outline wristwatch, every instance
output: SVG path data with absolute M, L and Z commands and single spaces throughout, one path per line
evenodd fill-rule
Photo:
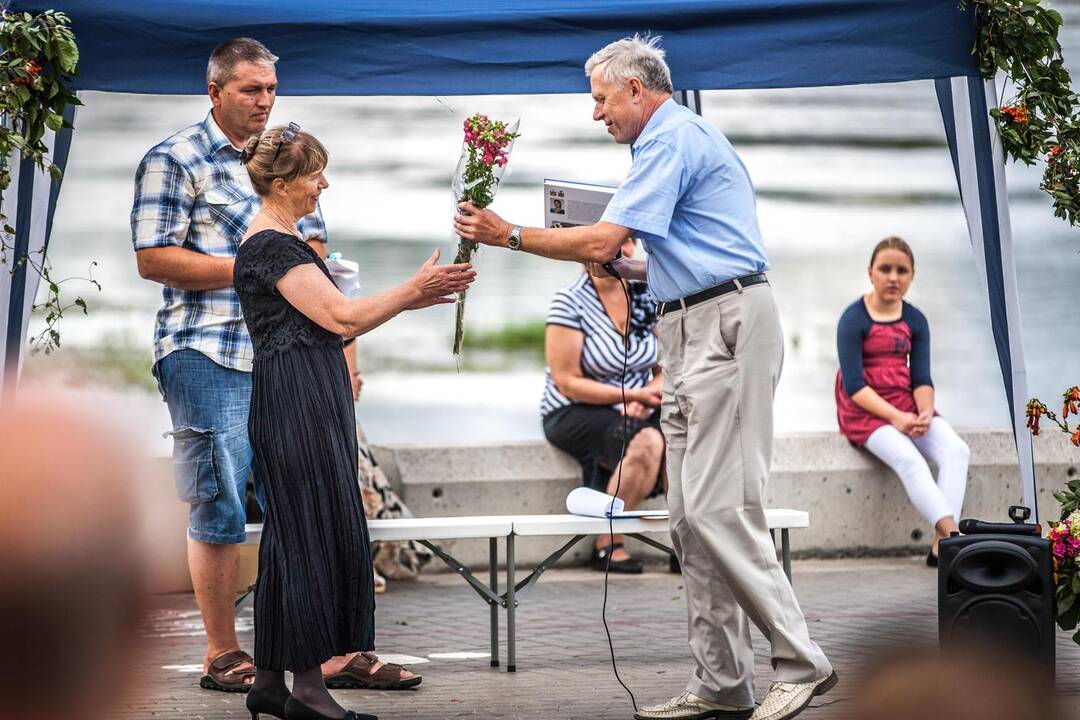
M 514 225 L 507 239 L 507 247 L 510 249 L 516 251 L 521 249 L 521 233 L 523 228 L 519 225 Z

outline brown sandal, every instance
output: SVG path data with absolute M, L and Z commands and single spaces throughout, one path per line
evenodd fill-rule
M 205 689 L 237 693 L 245 693 L 249 691 L 252 683 L 247 682 L 247 678 L 254 678 L 256 672 L 253 659 L 249 654 L 241 650 L 224 653 L 213 660 L 210 664 L 207 673 L 200 680 L 200 687 Z M 246 664 L 250 667 L 238 669 Z
M 419 675 L 403 679 L 401 673 L 405 668 L 398 664 L 386 663 L 372 674 L 371 669 L 380 659 L 372 652 L 360 652 L 350 659 L 340 672 L 325 677 L 326 688 L 336 689 L 404 690 L 420 684 L 423 678 Z

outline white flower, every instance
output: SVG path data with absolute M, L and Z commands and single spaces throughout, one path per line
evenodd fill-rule
M 1070 514 L 1064 521 L 1069 524 L 1070 533 L 1073 537 L 1080 538 L 1080 508 Z

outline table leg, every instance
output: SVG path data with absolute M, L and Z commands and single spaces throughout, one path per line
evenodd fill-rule
M 490 667 L 499 667 L 498 620 L 498 603 L 489 600 L 490 610 L 490 643 L 491 647 L 490 658 Z M 498 595 L 498 576 L 497 559 L 498 553 L 497 538 L 489 538 L 489 562 L 490 588 L 493 594 Z
M 515 537 L 512 533 L 506 537 L 506 578 L 507 644 L 508 672 L 516 672 L 516 651 L 515 620 L 516 601 L 515 594 Z
M 786 528 L 781 528 L 782 559 L 784 571 L 790 583 L 792 577 L 791 562 L 791 554 L 789 536 L 789 530 Z

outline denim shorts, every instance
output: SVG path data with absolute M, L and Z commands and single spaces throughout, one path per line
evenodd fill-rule
M 173 464 L 178 497 L 190 505 L 188 534 L 193 540 L 215 544 L 239 544 L 245 540 L 245 501 L 248 475 L 253 471 L 253 455 L 248 436 L 248 421 L 252 383 L 250 373 L 228 368 L 218 364 L 199 351 L 184 348 L 171 353 L 156 363 L 153 372 L 170 412 L 173 428 L 167 435 L 173 437 Z M 255 490 L 260 506 L 264 505 L 263 487 L 255 472 Z

